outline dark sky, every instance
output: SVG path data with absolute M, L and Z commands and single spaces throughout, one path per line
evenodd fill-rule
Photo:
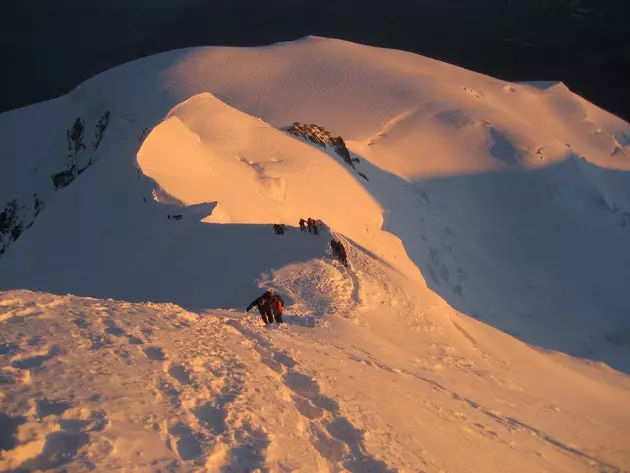
M 361 43 L 411 51 L 507 80 L 562 80 L 573 90 L 600 106 L 629 120 L 630 113 L 630 0 L 364 0 L 348 0 L 304 2 L 297 0 L 213 0 L 9 0 L 0 13 L 0 55 L 3 65 L 0 112 L 64 94 L 92 75 L 132 59 L 167 50 L 198 45 L 222 45 L 251 46 L 296 39 L 310 34 L 345 39 Z

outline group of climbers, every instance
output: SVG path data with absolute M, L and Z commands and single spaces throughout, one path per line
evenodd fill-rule
M 274 291 L 274 289 L 269 289 L 261 296 L 252 301 L 246 309 L 247 314 L 252 308 L 257 307 L 265 325 L 275 322 L 279 324 L 283 323 L 282 314 L 284 305 L 284 301 L 281 296 Z M 337 258 L 344 266 L 348 267 L 348 261 L 345 247 L 340 240 L 333 238 L 330 243 L 333 257 Z M 301 218 L 299 221 L 300 230 L 303 232 L 307 230 L 314 235 L 318 235 L 320 227 L 323 223 L 319 220 L 309 218 L 306 220 Z M 273 227 L 275 235 L 284 235 L 287 225 L 275 223 Z
M 303 218 L 299 220 L 299 223 L 300 229 L 303 233 L 307 228 L 310 233 L 317 235 L 319 231 L 319 227 L 322 221 L 309 218 L 305 221 Z
M 286 228 L 285 224 L 275 224 L 273 225 L 274 233 L 277 235 L 283 235 L 286 229 Z
M 322 224 L 321 220 L 317 220 L 310 218 L 306 220 L 302 218 L 299 221 L 299 226 L 301 231 L 303 232 L 307 230 L 315 235 L 318 235 L 320 227 Z M 286 230 L 286 224 L 281 224 L 275 223 L 273 225 L 274 233 L 277 235 L 283 235 Z

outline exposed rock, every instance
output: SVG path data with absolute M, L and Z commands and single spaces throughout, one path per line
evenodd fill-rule
M 302 124 L 298 122 L 294 122 L 291 126 L 283 130 L 294 136 L 305 139 L 325 149 L 330 148 L 338 155 L 349 165 L 356 170 L 355 164 L 360 162 L 359 158 L 352 157 L 343 140 L 340 136 L 335 137 L 333 134 L 321 126 L 313 124 Z M 365 180 L 370 181 L 364 173 L 357 171 L 357 174 Z
M 0 255 L 2 255 L 11 242 L 16 241 L 22 233 L 25 228 L 20 216 L 20 207 L 16 198 L 12 200 L 8 202 L 0 215 Z
M 95 123 L 94 138 L 87 146 L 85 140 L 86 121 L 80 116 L 75 119 L 73 124 L 66 132 L 68 152 L 62 170 L 52 175 L 53 188 L 56 190 L 67 186 L 99 159 L 99 155 L 95 152 L 103 140 L 105 132 L 110 123 L 111 113 L 107 108 Z M 22 195 L 18 195 L 19 199 L 15 198 L 8 202 L 0 215 L 0 257 L 4 254 L 11 243 L 17 240 L 25 230 L 30 229 L 34 221 L 44 207 L 44 202 L 38 194 L 46 196 L 53 191 L 49 189 L 37 189 L 38 193 Z
M 75 174 L 73 170 L 66 170 L 52 175 L 53 184 L 55 189 L 63 188 L 70 184 L 75 178 Z
M 67 130 L 67 135 L 68 145 L 69 151 L 73 151 L 75 155 L 86 147 L 83 141 L 85 122 L 82 117 L 77 117 L 72 127 Z
M 308 140 L 324 148 L 330 147 L 348 164 L 353 168 L 355 168 L 354 163 L 359 162 L 358 158 L 351 158 L 350 153 L 343 140 L 340 136 L 334 137 L 331 132 L 320 126 L 313 124 L 308 125 L 295 122 L 291 126 L 285 129 L 288 133 Z
M 35 215 L 38 215 L 42 209 L 44 205 L 44 202 L 40 200 L 36 193 L 33 196 L 33 207 Z
M 11 234 L 12 230 L 19 222 L 18 207 L 17 200 L 13 199 L 7 203 L 2 213 L 0 213 L 0 234 L 6 235 Z
M 111 114 L 109 110 L 106 110 L 101 118 L 97 121 L 95 131 L 95 140 L 93 144 L 93 150 L 96 150 L 100 144 L 106 130 L 109 124 L 110 116 Z
M 140 136 L 138 140 L 140 144 L 142 144 L 150 132 L 150 129 L 147 127 L 145 127 L 142 131 Z

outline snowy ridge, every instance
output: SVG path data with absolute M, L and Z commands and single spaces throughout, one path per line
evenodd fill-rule
M 630 220 L 630 125 L 574 95 L 562 84 L 510 84 L 409 53 L 311 37 L 261 48 L 197 48 L 158 55 L 115 68 L 88 81 L 63 98 L 0 115 L 1 160 L 0 203 L 21 202 L 1 227 L 5 249 L 0 265 L 0 471 L 316 471 L 321 472 L 630 471 L 630 452 L 625 440 L 630 433 L 630 349 L 627 290 Z M 242 312 L 249 302 L 270 287 L 279 291 L 286 300 L 285 326 L 263 327 L 259 314 Z M 333 258 L 328 245 L 333 236 L 345 245 L 350 265 L 346 268 Z M 318 236 L 298 229 L 298 219 L 312 217 L 325 223 Z M 275 222 L 288 226 L 284 236 L 272 233 Z M 19 222 L 27 229 L 5 244 Z M 37 139 L 23 141 L 25 128 Z M 36 195 L 41 204 L 25 205 Z

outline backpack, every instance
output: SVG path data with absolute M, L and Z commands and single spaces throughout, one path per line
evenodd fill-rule
M 282 303 L 278 297 L 274 296 L 273 295 L 270 301 L 271 308 L 274 314 L 282 314 L 283 307 Z

